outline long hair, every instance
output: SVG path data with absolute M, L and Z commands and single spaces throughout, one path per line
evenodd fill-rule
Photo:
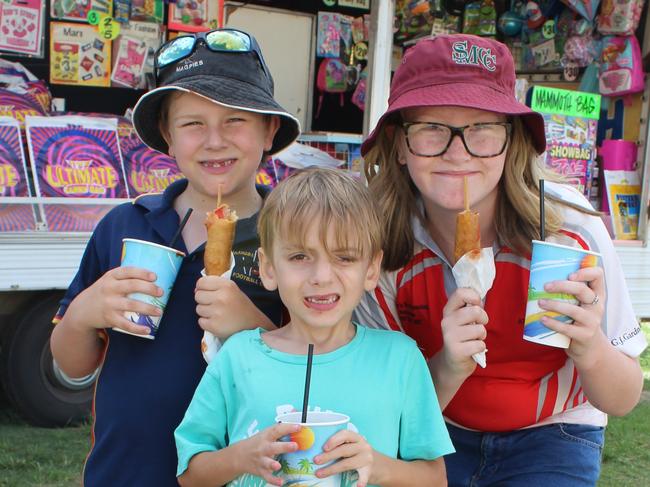
M 403 266 L 413 257 L 415 240 L 413 234 L 412 219 L 414 215 L 424 221 L 424 215 L 417 208 L 418 191 L 404 166 L 398 163 L 398 129 L 394 119 L 385 121 L 374 146 L 365 156 L 364 168 L 371 192 L 378 201 L 384 227 L 384 254 L 383 267 L 387 270 L 395 270 Z M 499 183 L 498 199 L 494 224 L 496 233 L 500 243 L 523 255 L 531 251 L 531 240 L 540 238 L 539 179 L 562 182 L 562 178 L 544 168 L 543 163 L 537 155 L 529 135 L 520 119 L 512 117 L 513 129 L 507 150 L 503 174 Z M 545 199 L 545 235 L 557 234 L 563 224 L 561 207 L 569 207 L 588 214 L 599 215 L 599 213 L 561 200 L 546 192 Z

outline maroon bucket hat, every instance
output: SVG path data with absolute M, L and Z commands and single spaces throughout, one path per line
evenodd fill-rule
M 375 128 L 361 146 L 361 152 L 364 156 L 373 146 L 382 125 L 391 114 L 407 108 L 427 106 L 455 106 L 479 109 L 506 115 L 521 117 L 531 136 L 536 150 L 540 154 L 545 151 L 546 142 L 543 116 L 515 99 L 515 72 L 513 59 L 509 50 L 503 43 L 487 38 L 462 34 L 452 34 L 423 39 L 407 50 L 392 80 L 387 110 L 380 118 Z

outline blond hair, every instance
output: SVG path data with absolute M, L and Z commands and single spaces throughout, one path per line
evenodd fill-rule
M 404 166 L 398 163 L 396 129 L 387 131 L 387 127 L 395 124 L 397 118 L 384 122 L 374 145 L 365 156 L 364 168 L 371 192 L 377 198 L 384 224 L 384 252 L 383 267 L 388 270 L 395 270 L 405 265 L 413 257 L 415 243 L 411 218 L 415 215 L 424 222 L 425 217 L 417 208 L 418 191 Z M 504 169 L 499 185 L 499 193 L 494 225 L 500 243 L 523 255 L 531 251 L 531 240 L 540 238 L 539 190 L 539 180 L 562 181 L 560 177 L 545 169 L 538 158 L 530 136 L 520 118 L 512 117 L 513 128 L 506 155 Z M 561 200 L 547 193 L 545 200 L 545 235 L 557 234 L 563 224 L 561 206 L 569 207 L 585 213 L 598 215 L 598 213 Z
M 332 250 L 328 247 L 327 236 L 329 230 L 334 229 L 335 243 L 339 248 L 354 248 L 363 257 L 373 258 L 381 251 L 382 241 L 382 230 L 376 206 L 367 188 L 343 170 L 319 168 L 309 168 L 293 174 L 277 186 L 266 199 L 258 219 L 258 231 L 262 249 L 271 257 L 274 242 L 278 235 L 292 242 L 304 245 L 310 225 L 314 222 L 319 222 L 319 234 L 321 242 L 328 252 Z

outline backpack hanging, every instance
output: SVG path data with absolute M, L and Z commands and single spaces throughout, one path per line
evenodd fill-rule
M 602 41 L 601 59 L 599 81 L 599 90 L 602 95 L 611 97 L 622 96 L 643 91 L 644 87 L 644 77 L 640 47 L 635 36 L 605 36 Z
M 343 106 L 344 102 L 343 93 L 348 90 L 347 78 L 346 74 L 347 70 L 347 66 L 338 58 L 325 58 L 320 63 L 317 74 L 316 86 L 319 93 L 319 100 L 315 117 L 318 118 L 321 110 L 325 93 L 339 93 L 340 97 L 340 105 Z
M 644 0 L 602 0 L 600 8 L 600 12 L 597 18 L 597 28 L 598 32 L 604 35 L 617 35 L 624 36 L 633 35 L 638 26 L 644 4 Z

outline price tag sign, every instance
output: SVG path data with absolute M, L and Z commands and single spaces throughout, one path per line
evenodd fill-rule
M 353 50 L 354 54 L 354 57 L 359 60 L 364 60 L 367 58 L 368 50 L 368 46 L 366 43 L 362 42 L 357 42 L 359 43 L 354 44 Z
M 90 25 L 98 25 L 100 21 L 101 14 L 95 10 L 90 10 L 87 16 L 87 20 Z
M 535 111 L 547 113 L 555 113 L 568 116 L 574 116 L 595 119 L 599 119 L 600 113 L 601 95 L 592 93 L 583 92 L 540 86 L 534 86 L 533 91 L 531 107 Z
M 542 34 L 545 39 L 553 39 L 555 36 L 555 21 L 553 20 L 547 20 L 543 25 L 542 30 Z
M 107 40 L 113 40 L 119 35 L 120 29 L 120 24 L 111 17 L 107 16 L 102 16 L 100 19 L 98 26 L 99 26 L 99 32 L 102 37 Z
M 531 52 L 533 53 L 535 61 L 535 65 L 539 67 L 548 64 L 556 59 L 557 57 L 555 49 L 555 43 L 553 39 L 551 39 L 539 44 L 531 47 Z

